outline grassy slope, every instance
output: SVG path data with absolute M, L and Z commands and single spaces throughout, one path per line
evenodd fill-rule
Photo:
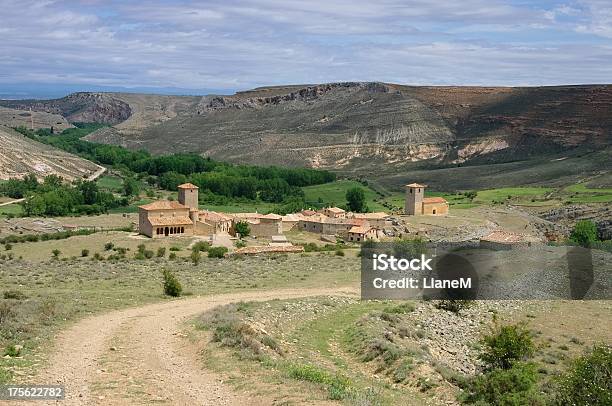
M 198 295 L 284 287 L 322 287 L 356 285 L 359 277 L 359 264 L 356 258 L 349 260 L 345 257 L 336 257 L 333 253 L 235 259 L 209 259 L 204 257 L 198 266 L 192 265 L 187 258 L 172 261 L 165 258 L 138 261 L 133 259 L 114 261 L 97 261 L 90 259 L 94 252 L 93 248 L 90 257 L 39 262 L 16 260 L 5 262 L 0 260 L 0 291 L 18 290 L 27 296 L 28 300 L 12 300 L 0 299 L 0 305 L 8 304 L 12 308 L 9 320 L 3 324 L 0 334 L 0 351 L 4 356 L 4 348 L 12 343 L 25 345 L 23 359 L 7 359 L 0 357 L 0 382 L 7 379 L 6 370 L 30 368 L 39 355 L 46 351 L 51 338 L 58 329 L 75 320 L 93 313 L 122 307 L 163 300 L 161 284 L 161 269 L 167 268 L 174 272 L 183 285 L 185 292 Z M 38 243 L 15 244 L 14 250 L 30 251 L 41 248 Z M 106 257 L 109 253 L 103 250 L 102 245 L 105 238 L 96 235 L 98 246 L 96 252 L 100 252 Z M 132 243 L 145 243 L 149 249 L 155 249 L 159 244 L 150 240 L 136 240 Z M 60 242 L 81 248 L 73 239 Z M 183 249 L 178 253 L 182 257 L 188 255 L 190 251 Z M 128 258 L 133 258 L 133 249 L 127 252 Z M 326 267 L 319 266 L 324 259 Z

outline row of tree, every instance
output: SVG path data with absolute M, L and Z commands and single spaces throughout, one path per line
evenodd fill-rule
M 39 182 L 34 175 L 28 175 L 22 179 L 12 179 L 0 186 L 0 194 L 15 198 L 27 198 L 23 204 L 25 216 L 63 216 L 73 214 L 94 214 L 106 212 L 111 209 L 126 205 L 129 203 L 127 198 L 118 198 L 111 193 L 99 190 L 98 185 L 94 182 L 80 180 L 67 185 L 60 176 L 52 175 L 46 176 L 43 182 Z

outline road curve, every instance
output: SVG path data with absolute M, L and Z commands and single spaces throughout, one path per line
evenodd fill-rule
M 55 342 L 55 351 L 50 356 L 48 365 L 32 380 L 31 384 L 61 384 L 66 386 L 66 400 L 59 402 L 45 402 L 48 404 L 75 405 L 125 405 L 154 403 L 177 405 L 246 405 L 255 403 L 247 394 L 234 392 L 212 372 L 204 370 L 198 355 L 200 348 L 180 334 L 181 324 L 191 317 L 219 305 L 240 301 L 284 299 L 324 295 L 357 295 L 354 287 L 325 289 L 288 289 L 260 292 L 248 292 L 187 298 L 120 310 L 89 317 L 78 322 L 58 335 Z M 32 404 L 40 405 L 45 403 L 38 401 Z

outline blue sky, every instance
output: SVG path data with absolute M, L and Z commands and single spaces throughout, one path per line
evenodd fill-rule
M 551 1 L 467 0 L 366 1 L 358 0 L 310 0 L 136 1 L 89 0 L 75 1 L 0 1 L 0 88 L 33 87 L 50 88 L 159 88 L 171 92 L 232 91 L 267 85 L 345 81 L 381 81 L 420 85 L 544 85 L 612 82 L 612 0 Z

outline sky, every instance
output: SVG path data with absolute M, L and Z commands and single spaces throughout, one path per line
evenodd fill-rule
M 598 83 L 612 83 L 612 0 L 407 0 L 271 0 L 141 1 L 85 0 L 62 1 L 0 0 L 0 96 L 81 90 L 111 90 L 130 89 L 152 92 L 192 94 L 225 93 L 268 85 L 317 83 L 347 81 L 378 81 L 418 85 L 450 85 L 519 86 Z

